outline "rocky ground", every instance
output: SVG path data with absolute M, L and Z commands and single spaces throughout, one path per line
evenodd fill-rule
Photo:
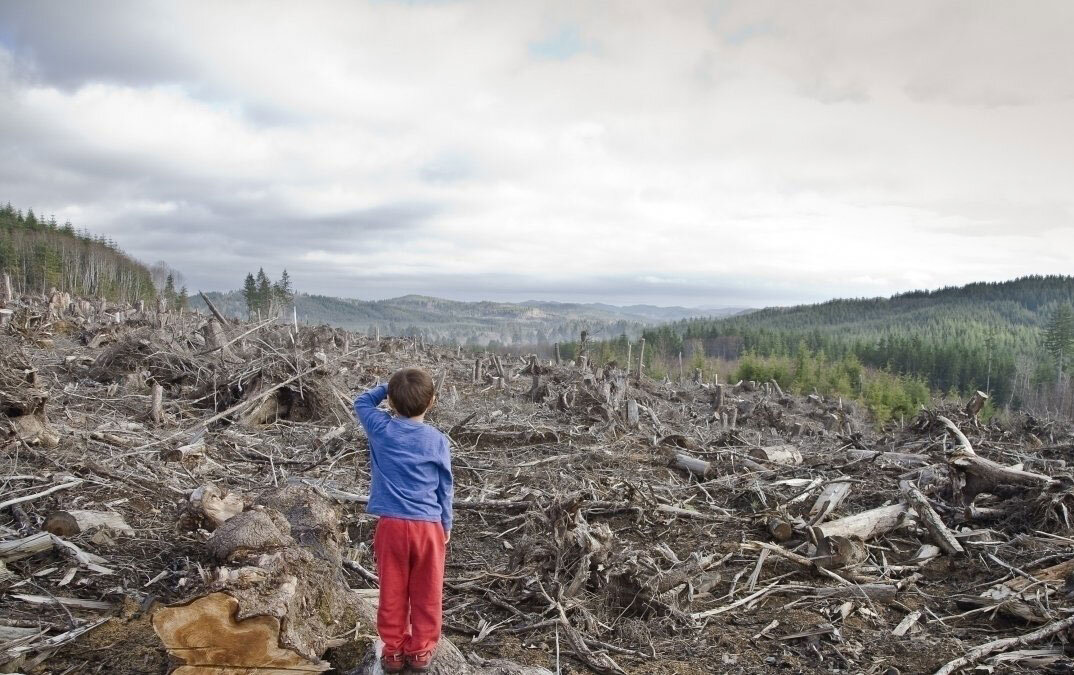
M 424 366 L 438 382 L 439 403 L 428 419 L 453 439 L 457 523 L 449 550 L 445 605 L 446 635 L 458 649 L 452 672 L 700 673 L 727 672 L 933 673 L 976 667 L 998 672 L 1070 672 L 1065 646 L 1074 615 L 1074 537 L 1071 533 L 1071 474 L 1065 463 L 1074 443 L 1070 427 L 1017 414 L 1002 424 L 977 421 L 974 403 L 931 410 L 880 431 L 850 402 L 786 395 L 773 383 L 656 382 L 621 364 L 551 363 L 526 355 L 473 355 L 398 338 L 374 339 L 330 328 L 243 323 L 54 296 L 7 301 L 0 333 L 0 673 L 163 673 L 187 660 L 186 672 L 367 672 L 377 580 L 370 548 L 373 520 L 362 512 L 370 473 L 364 434 L 350 416 L 352 397 L 404 366 Z M 211 641 L 258 625 L 274 657 L 220 648 L 208 662 L 191 657 L 188 627 L 211 626 Z M 239 614 L 213 615 L 211 599 L 234 598 Z

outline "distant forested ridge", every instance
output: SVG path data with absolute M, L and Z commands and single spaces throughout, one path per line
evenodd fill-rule
M 753 358 L 799 359 L 820 355 L 831 362 L 851 356 L 866 366 L 924 380 L 934 391 L 963 393 L 987 388 L 997 404 L 1023 403 L 1040 397 L 1042 386 L 1056 382 L 1056 362 L 1044 345 L 1043 330 L 1057 311 L 1074 303 L 1074 276 L 1031 276 L 1005 282 L 979 283 L 930 291 L 916 291 L 885 298 L 839 300 L 786 308 L 772 308 L 729 318 L 683 320 L 645 331 L 644 337 L 655 354 L 668 358 L 679 355 L 737 359 L 746 354 Z M 1057 388 L 1063 389 L 1061 371 Z
M 645 328 L 668 320 L 701 315 L 703 310 L 680 307 L 659 307 L 648 305 L 617 306 L 592 303 L 568 303 L 537 301 L 517 303 L 483 301 L 467 302 L 417 295 L 411 295 L 382 300 L 361 300 L 291 292 L 288 279 L 287 299 L 296 305 L 299 320 L 313 324 L 326 323 L 344 328 L 366 332 L 380 331 L 382 335 L 420 336 L 429 342 L 495 349 L 530 349 L 549 356 L 553 343 L 577 339 L 582 330 L 586 330 L 596 339 L 611 339 L 624 333 L 636 339 Z M 226 315 L 246 317 L 251 308 L 250 299 L 263 295 L 257 277 L 264 276 L 260 270 L 258 276 L 247 280 L 243 292 L 207 293 L 212 302 Z M 739 307 L 708 311 L 728 314 L 743 310 Z M 200 307 L 200 299 L 192 298 L 192 304 Z
M 44 293 L 53 288 L 77 295 L 103 297 L 111 300 L 134 301 L 139 299 L 152 300 L 156 297 L 156 289 L 149 269 L 126 254 L 112 241 L 76 231 L 71 223 L 57 224 L 54 218 L 40 219 L 30 209 L 24 214 L 9 203 L 0 208 L 0 274 L 8 273 L 17 292 Z

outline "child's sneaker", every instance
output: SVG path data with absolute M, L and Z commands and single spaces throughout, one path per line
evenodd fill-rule
M 407 655 L 406 659 L 408 664 L 412 670 L 419 672 L 425 671 L 429 669 L 433 658 L 434 650 L 425 651 Z
M 392 654 L 383 654 L 381 658 L 383 670 L 387 673 L 401 673 L 404 669 L 406 665 L 406 658 L 402 652 Z

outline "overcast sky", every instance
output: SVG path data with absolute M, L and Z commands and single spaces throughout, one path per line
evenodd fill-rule
M 782 304 L 1074 270 L 1074 2 L 858 2 L 551 2 L 491 0 L 484 2 L 64 2 L 0 1 L 0 199 L 106 235 L 144 262 L 164 259 L 185 274 L 192 289 L 237 289 L 245 273 L 262 265 L 273 278 L 286 266 L 299 290 L 366 299 L 418 293 L 456 298 L 593 300 L 705 306 Z

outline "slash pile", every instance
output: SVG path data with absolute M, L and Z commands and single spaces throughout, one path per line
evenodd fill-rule
M 947 402 L 879 430 L 851 402 L 785 394 L 775 383 L 657 382 L 619 364 L 558 363 L 523 354 L 473 354 L 399 338 L 374 339 L 340 330 L 142 310 L 53 296 L 11 302 L 0 335 L 0 671 L 136 673 L 209 673 L 259 666 L 261 672 L 372 672 L 376 578 L 370 545 L 373 520 L 362 512 L 370 477 L 365 437 L 349 412 L 353 396 L 406 365 L 429 369 L 438 385 L 438 405 L 427 419 L 451 436 L 456 477 L 456 527 L 449 553 L 445 601 L 446 637 L 434 673 L 709 673 L 713 672 L 948 673 L 976 667 L 999 672 L 1068 672 L 1074 665 L 1064 649 L 1074 618 L 1074 480 L 1067 465 L 1074 437 L 1067 425 L 1023 414 L 982 422 L 980 395 L 962 406 Z

